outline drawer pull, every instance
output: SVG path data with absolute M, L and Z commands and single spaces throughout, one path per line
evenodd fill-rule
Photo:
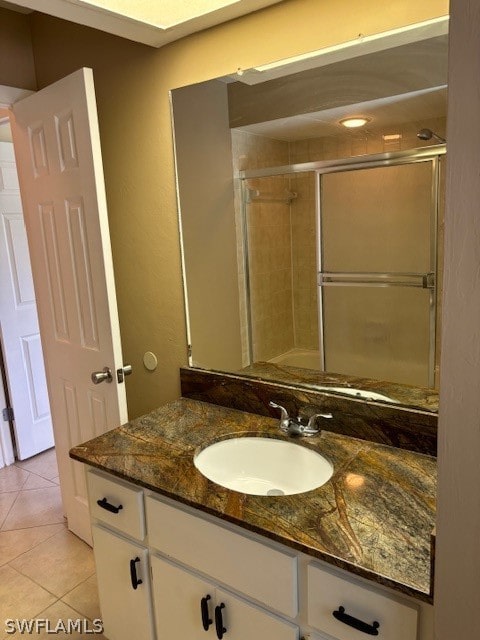
M 208 631 L 209 627 L 213 621 L 209 617 L 208 602 L 211 598 L 210 594 L 205 596 L 206 597 L 201 598 L 201 608 L 202 624 L 205 631 Z
M 104 498 L 100 500 L 97 500 L 97 504 L 102 508 L 112 513 L 113 513 L 117 514 L 122 508 L 123 510 L 123 506 L 121 503 L 118 507 L 111 504 L 107 501 L 107 498 Z
M 140 585 L 144 582 L 140 579 L 138 579 L 136 571 L 136 562 L 140 562 L 140 558 L 136 557 L 135 559 L 130 560 L 130 574 L 132 587 L 135 591 L 137 589 L 138 585 Z
M 218 640 L 222 640 L 223 636 L 228 630 L 223 626 L 223 620 L 222 609 L 225 608 L 225 604 L 221 602 L 221 604 L 215 607 L 215 620 L 216 632 Z
M 336 619 L 343 623 L 369 635 L 376 636 L 380 635 L 378 629 L 380 625 L 376 620 L 370 625 L 350 615 L 345 613 L 345 608 L 341 605 L 337 611 L 333 611 L 332 614 Z

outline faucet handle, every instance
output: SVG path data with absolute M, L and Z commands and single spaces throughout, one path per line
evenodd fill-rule
M 290 417 L 287 410 L 282 406 L 270 400 L 269 405 L 273 408 L 280 409 L 281 413 L 280 420 L 280 428 L 285 431 L 288 431 L 290 421 Z

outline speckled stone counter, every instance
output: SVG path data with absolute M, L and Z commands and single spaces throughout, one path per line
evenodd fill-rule
M 407 407 L 438 413 L 438 391 L 431 389 L 403 384 L 333 373 L 298 367 L 282 365 L 269 362 L 260 361 L 238 371 L 238 374 L 259 379 L 297 385 L 308 388 L 328 390 L 329 387 L 337 388 L 346 387 L 347 392 L 350 389 L 360 389 L 373 392 L 387 396 L 394 403 Z M 341 393 L 341 392 L 330 389 L 330 393 Z
M 435 456 L 437 449 L 437 430 L 438 416 L 433 412 L 355 398 L 283 383 L 263 380 L 219 372 L 194 368 L 180 368 L 182 396 L 201 401 L 269 417 L 278 416 L 278 411 L 268 405 L 271 400 L 283 405 L 291 415 L 311 413 L 332 412 L 335 418 L 328 426 L 330 431 L 343 435 Z
M 318 436 L 295 440 L 298 444 L 316 450 L 330 460 L 334 467 L 332 479 L 320 488 L 299 495 L 268 497 L 247 495 L 226 489 L 206 479 L 193 464 L 194 453 L 214 442 L 231 437 L 252 435 L 288 439 L 279 429 L 277 420 L 193 400 L 183 398 L 72 449 L 71 457 L 260 534 L 354 573 L 431 603 L 431 554 L 430 537 L 434 526 L 436 475 L 436 461 L 432 457 L 347 437 L 325 431 Z

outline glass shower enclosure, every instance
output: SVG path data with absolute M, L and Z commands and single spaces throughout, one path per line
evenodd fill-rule
M 309 163 L 241 172 L 242 191 L 246 318 L 250 363 L 266 361 L 284 366 L 299 367 L 434 388 L 438 351 L 436 339 L 438 283 L 437 270 L 440 169 L 445 145 L 412 151 L 352 158 L 347 160 Z

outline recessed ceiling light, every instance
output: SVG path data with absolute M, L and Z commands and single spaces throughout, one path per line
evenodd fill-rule
M 370 121 L 370 118 L 362 117 L 353 117 L 347 118 L 340 120 L 340 124 L 348 128 L 355 128 L 362 127 Z

